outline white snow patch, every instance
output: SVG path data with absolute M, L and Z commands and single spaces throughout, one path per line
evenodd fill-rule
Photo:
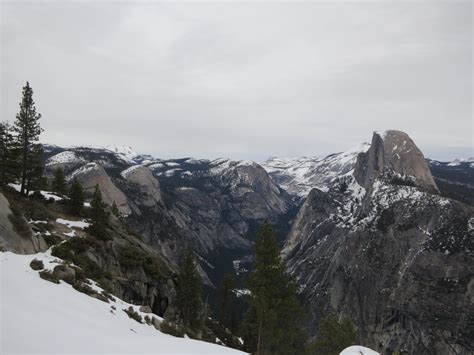
M 40 191 L 40 193 L 43 197 L 43 198 L 47 199 L 47 200 L 51 198 L 55 201 L 59 201 L 64 199 L 52 192 L 48 191 Z M 21 190 L 21 186 L 20 184 L 10 183 L 7 185 L 13 188 L 18 192 L 22 191 Z M 30 190 L 29 195 L 31 195 L 35 192 Z
M 99 168 L 99 165 L 93 162 L 85 165 L 74 171 L 69 177 L 70 180 L 79 175 L 85 174 L 91 171 L 100 169 Z
M 148 166 L 148 168 L 152 169 L 152 170 L 165 168 L 165 165 L 162 163 L 155 163 L 153 164 Z
M 141 165 L 134 165 L 126 169 L 121 172 L 121 176 L 126 179 L 132 172 L 141 167 Z
M 340 355 L 380 355 L 379 353 L 369 348 L 357 345 L 353 346 L 351 346 L 345 349 L 341 352 L 340 351 Z
M 113 152 L 114 153 L 120 158 L 125 161 L 129 162 L 133 162 L 133 159 L 137 157 L 139 154 L 135 152 L 132 148 L 133 147 L 125 146 L 116 146 L 110 145 L 112 146 L 108 146 L 104 149 L 106 149 Z
M 46 163 L 47 166 L 56 164 L 60 164 L 78 162 L 84 162 L 84 159 L 81 158 L 77 156 L 75 152 L 71 151 L 64 151 L 62 152 L 57 154 L 49 158 Z
M 83 220 L 81 221 L 75 221 L 58 218 L 57 220 L 56 218 L 56 223 L 62 224 L 68 226 L 69 228 L 73 228 L 73 227 L 77 228 L 82 229 L 89 227 L 90 225 L 89 223 Z

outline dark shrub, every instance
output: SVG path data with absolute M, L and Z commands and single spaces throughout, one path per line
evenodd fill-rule
M 45 280 L 58 284 L 59 284 L 59 280 L 52 272 L 47 270 L 44 270 L 39 272 L 40 277 Z
M 128 309 L 124 309 L 123 311 L 131 318 L 135 320 L 140 323 L 144 323 L 143 322 L 141 315 L 136 312 L 131 305 Z
M 160 328 L 161 332 L 177 337 L 179 337 L 183 338 L 185 334 L 184 329 L 180 326 L 176 324 L 171 323 L 166 320 L 163 320 L 160 325 Z

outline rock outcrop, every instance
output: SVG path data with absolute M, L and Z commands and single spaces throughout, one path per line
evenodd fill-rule
M 374 132 L 370 149 L 365 153 L 359 155 L 355 168 L 354 175 L 356 179 L 363 187 L 368 188 L 375 180 L 384 176 L 391 179 L 395 182 L 399 181 L 412 184 L 426 191 L 440 193 L 434 180 L 429 167 L 422 153 L 408 135 L 404 132 L 393 130 L 389 130 L 382 133 Z
M 130 213 L 130 208 L 128 205 L 126 195 L 119 189 L 115 185 L 102 166 L 95 162 L 91 162 L 74 171 L 69 178 L 76 178 L 83 188 L 86 193 L 92 194 L 96 185 L 98 185 L 102 193 L 104 201 L 111 206 L 115 201 L 121 213 L 126 214 Z
M 158 204 L 163 204 L 163 200 L 161 192 L 160 185 L 158 181 L 153 175 L 149 168 L 145 166 L 138 165 L 134 165 L 121 173 L 124 178 L 130 183 L 134 185 L 137 189 L 135 196 L 138 201 L 145 206 L 150 207 L 154 206 Z
M 291 275 L 298 281 L 302 298 L 309 310 L 310 328 L 313 334 L 317 333 L 319 321 L 328 313 L 344 314 L 351 317 L 358 329 L 360 341 L 385 354 L 390 354 L 395 351 L 410 354 L 467 354 L 474 351 L 471 335 L 474 331 L 472 319 L 474 290 L 474 208 L 439 196 L 421 153 L 410 156 L 410 152 L 399 151 L 400 159 L 396 154 L 399 143 L 412 150 L 414 146 L 404 133 L 389 131 L 385 137 L 375 133 L 370 151 L 359 156 L 354 176 L 348 175 L 336 181 L 327 191 L 312 190 L 294 221 L 285 246 L 283 256 Z M 394 179 L 395 174 L 399 174 L 400 179 Z M 404 179 L 409 176 L 415 179 Z
M 24 216 L 19 213 L 14 213 L 11 208 L 9 202 L 1 192 L 0 195 L 0 250 L 2 249 L 14 252 L 20 254 L 31 254 L 44 251 L 49 247 L 42 236 L 35 233 Z M 15 225 L 11 222 L 15 221 Z

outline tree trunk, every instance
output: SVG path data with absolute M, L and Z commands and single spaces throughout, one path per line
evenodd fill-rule
M 27 176 L 27 170 L 28 148 L 28 108 L 25 108 L 25 125 L 22 140 L 23 138 L 23 157 L 22 161 L 23 165 L 22 170 L 22 177 L 20 193 L 22 195 L 26 194 L 25 193 L 25 187 Z
M 262 355 L 260 354 L 261 340 L 261 332 L 263 320 L 263 319 L 264 318 L 260 319 L 259 326 L 258 334 L 257 351 L 257 355 Z

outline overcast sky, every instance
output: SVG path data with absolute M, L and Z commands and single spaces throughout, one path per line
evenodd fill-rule
M 43 141 L 60 145 L 127 145 L 139 152 L 165 158 L 190 156 L 211 158 L 222 157 L 262 160 L 270 156 L 311 156 L 341 151 L 370 139 L 373 130 L 398 129 L 407 132 L 427 156 L 439 159 L 473 156 L 473 49 L 473 2 L 394 2 L 235 3 L 81 2 L 1 2 L 1 120 L 14 120 L 25 81 L 30 80 L 38 111 L 42 113 Z

